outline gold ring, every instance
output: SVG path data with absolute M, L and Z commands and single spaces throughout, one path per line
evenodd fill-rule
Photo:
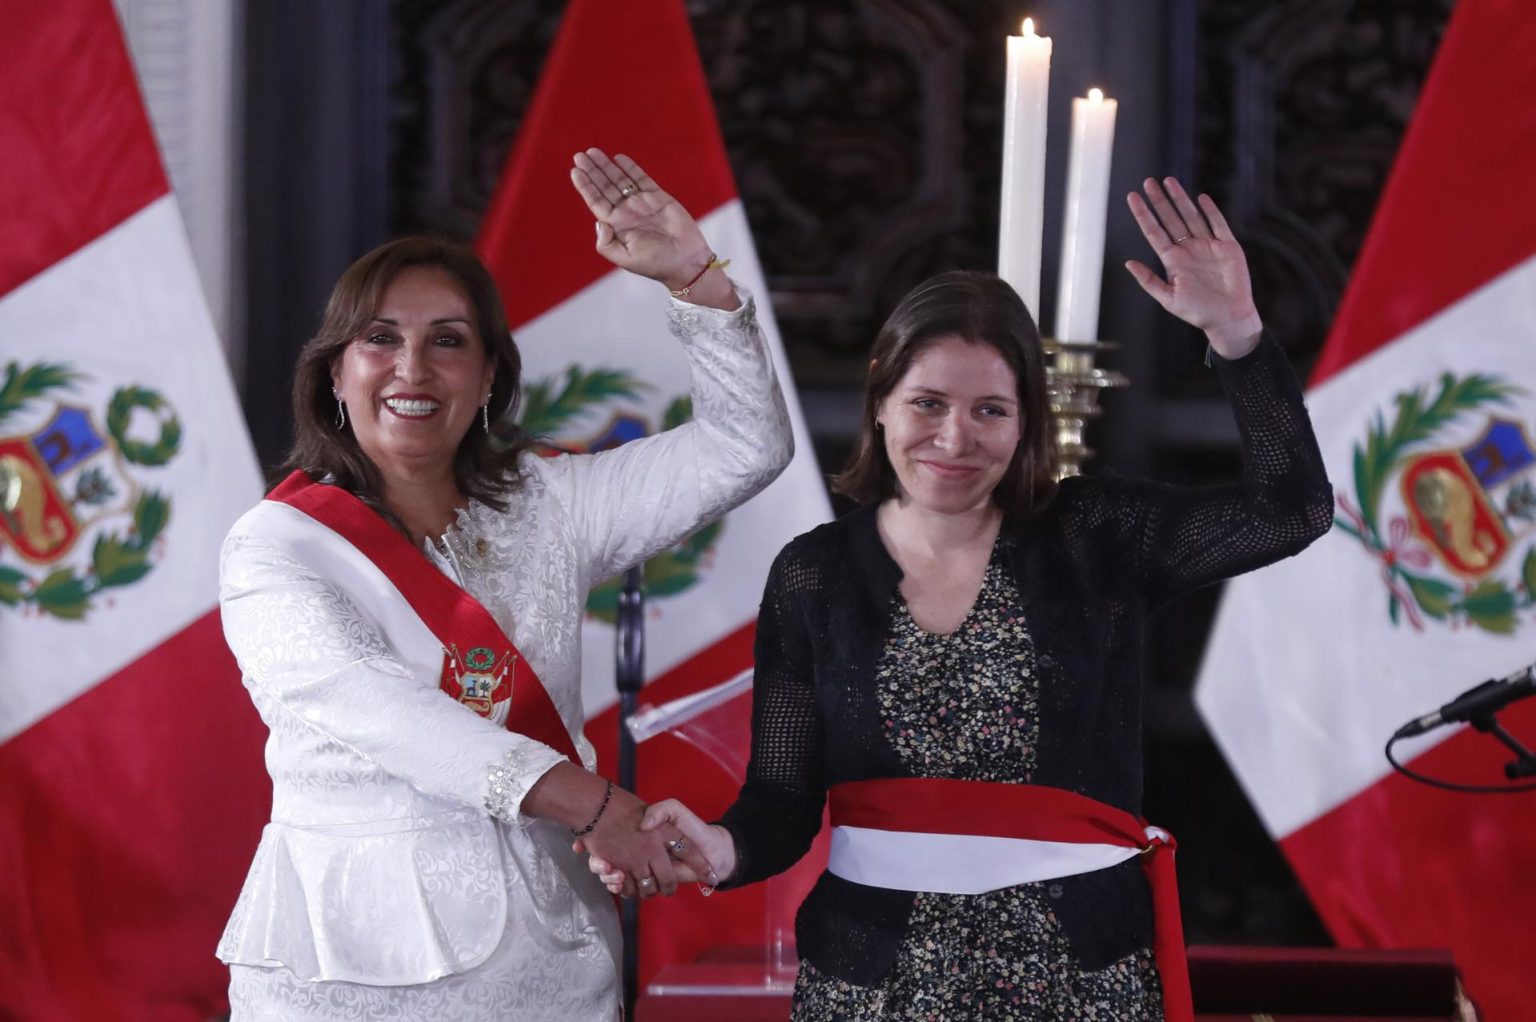
M 1193 235 L 1186 234 L 1172 240 L 1172 244 L 1177 245 L 1189 239 Z

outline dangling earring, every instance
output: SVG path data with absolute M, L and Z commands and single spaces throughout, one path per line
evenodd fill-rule
M 345 429 L 346 423 L 345 408 L 344 403 L 337 393 L 336 397 L 337 407 L 336 429 L 340 431 Z
M 485 432 L 489 434 L 490 430 L 488 409 L 489 405 L 490 395 L 487 396 L 482 406 L 482 421 Z

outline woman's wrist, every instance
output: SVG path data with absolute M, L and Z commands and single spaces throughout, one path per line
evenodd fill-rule
M 551 768 L 529 789 L 522 802 L 521 811 L 526 815 L 555 821 L 575 831 L 584 827 L 590 822 L 598 822 L 613 811 L 612 806 L 620 790 L 604 778 L 566 760 Z
M 585 826 L 580 829 L 571 828 L 573 836 L 580 838 L 592 832 L 601 820 L 612 798 L 614 787 L 612 781 L 607 781 L 606 789 L 595 813 Z
M 682 297 L 689 289 L 691 285 L 696 285 L 708 271 L 716 266 L 719 261 L 715 253 L 706 247 L 681 260 L 679 264 L 656 278 L 675 297 Z
M 1255 314 L 1238 322 L 1219 328 L 1205 330 L 1208 342 L 1213 350 L 1224 359 L 1231 360 L 1239 359 L 1253 351 L 1258 345 L 1262 336 L 1262 320 Z
M 725 885 L 733 882 L 738 871 L 740 859 L 732 832 L 722 824 L 712 823 L 707 826 L 718 834 L 722 850 L 725 854 L 721 857 L 722 861 L 718 862 L 711 860 L 710 864 L 717 874 L 715 886 Z
M 685 279 L 665 279 L 661 281 L 672 297 L 681 301 L 726 311 L 733 311 L 741 306 L 733 285 L 724 272 L 730 260 L 722 259 L 712 252 L 707 252 L 703 261 L 691 260 L 688 264 L 692 271 Z

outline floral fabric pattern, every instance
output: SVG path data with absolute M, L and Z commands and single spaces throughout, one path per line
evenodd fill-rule
M 866 1020 L 943 1020 L 947 1022 L 1061 1019 L 1107 1022 L 1162 1019 L 1161 989 L 1150 949 L 1142 949 L 1102 970 L 1084 971 L 1078 964 L 1052 908 L 1048 883 L 1031 883 L 978 895 L 917 894 L 907 931 L 890 972 L 877 984 L 862 987 L 822 973 L 803 961 L 795 988 L 794 1022 L 862 1022 Z M 1006 538 L 995 548 L 974 606 L 956 631 L 940 636 L 919 628 L 898 591 L 893 598 L 890 628 L 876 674 L 878 703 L 887 740 L 913 775 L 993 782 L 1031 783 L 1039 736 L 1039 673 L 1019 594 L 1005 567 Z

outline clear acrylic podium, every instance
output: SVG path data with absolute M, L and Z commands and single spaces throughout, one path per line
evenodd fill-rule
M 788 874 L 765 881 L 767 888 L 760 950 L 738 949 L 712 964 L 689 969 L 687 977 L 658 976 L 646 989 L 651 994 L 713 996 L 763 994 L 784 996 L 792 989 L 798 962 L 794 952 L 793 908 L 784 906 L 805 883 Z M 665 732 L 697 749 L 720 768 L 738 786 L 744 781 L 750 753 L 750 737 L 743 723 L 750 715 L 741 701 L 750 701 L 753 674 L 750 668 L 726 682 L 658 706 L 642 705 L 625 723 L 636 745 Z

